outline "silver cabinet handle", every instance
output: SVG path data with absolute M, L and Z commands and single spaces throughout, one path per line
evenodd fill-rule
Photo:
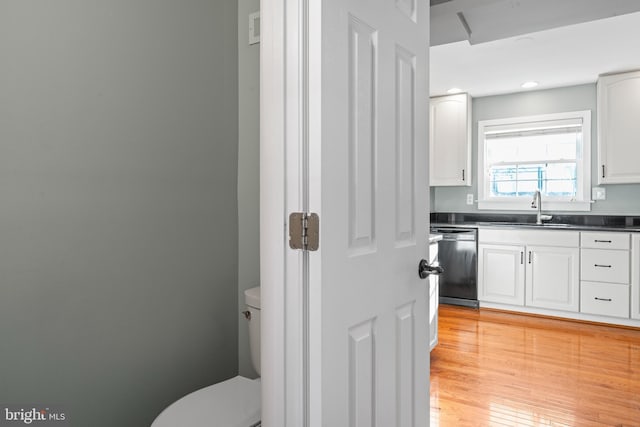
M 601 240 L 595 239 L 594 242 L 599 243 L 612 243 L 612 241 L 610 240 Z
M 613 300 L 610 298 L 602 298 L 596 297 L 594 299 L 599 301 L 603 301 L 610 302 Z
M 612 268 L 612 265 L 608 265 L 594 264 L 594 267 L 605 268 Z
M 528 263 L 531 264 L 532 264 L 532 253 L 533 252 L 529 251 L 528 258 Z
M 520 259 L 521 265 L 524 264 L 524 253 L 522 250 L 520 253 Z

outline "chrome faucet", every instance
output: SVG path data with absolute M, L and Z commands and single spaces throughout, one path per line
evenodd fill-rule
M 542 224 L 541 213 L 541 194 L 540 190 L 536 190 L 531 206 L 533 209 L 537 208 L 537 213 L 536 222 L 537 226 Z
M 541 225 L 543 224 L 543 220 L 547 220 L 547 221 L 552 219 L 552 215 L 542 215 L 541 210 L 541 194 L 540 190 L 536 190 L 533 200 L 531 204 L 531 208 L 536 209 L 537 207 L 536 225 Z

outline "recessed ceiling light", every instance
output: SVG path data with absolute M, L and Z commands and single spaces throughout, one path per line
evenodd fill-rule
M 459 88 L 455 87 L 448 90 L 447 89 L 447 93 L 452 94 L 456 94 L 461 92 L 463 91 Z
M 538 86 L 538 82 L 534 81 L 527 81 L 520 86 L 523 88 L 528 89 L 533 88 L 537 86 Z
M 534 39 L 533 38 L 529 36 L 524 36 L 526 37 L 520 37 L 516 39 L 515 38 L 515 42 L 520 43 L 530 43 L 534 41 Z

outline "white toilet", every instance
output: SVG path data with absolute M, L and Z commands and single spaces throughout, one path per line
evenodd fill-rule
M 260 425 L 261 404 L 260 379 L 252 380 L 241 376 L 237 376 L 223 382 L 212 385 L 196 391 L 183 397 L 166 408 L 154 421 L 151 427 L 203 427 L 208 426 L 231 427 L 256 427 Z M 256 372 L 260 375 L 260 287 L 255 287 L 245 291 L 245 303 L 248 309 L 244 313 L 249 322 L 249 331 L 251 359 Z

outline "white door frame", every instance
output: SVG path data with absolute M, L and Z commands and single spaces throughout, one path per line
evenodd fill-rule
M 299 65 L 306 54 L 308 0 L 262 0 L 261 8 L 260 141 L 260 268 L 262 299 L 262 422 L 265 427 L 298 427 L 308 425 L 308 381 L 305 367 L 308 353 L 305 339 L 307 326 L 305 305 L 307 300 L 304 289 L 307 271 L 308 254 L 288 248 L 288 213 L 307 209 L 306 190 L 308 181 L 306 167 L 308 141 L 307 116 L 307 93 L 308 69 Z

